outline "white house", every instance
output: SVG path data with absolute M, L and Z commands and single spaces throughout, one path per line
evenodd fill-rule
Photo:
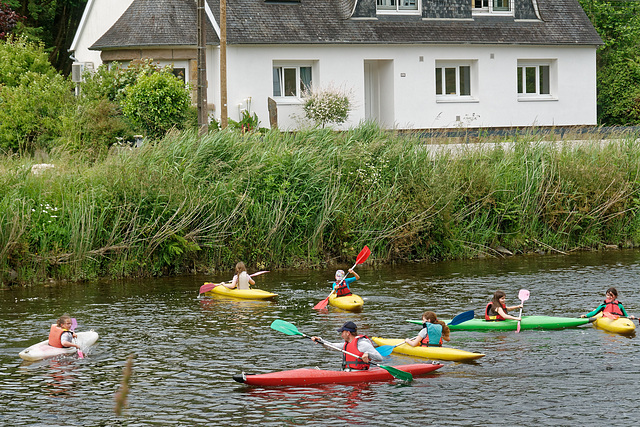
M 269 122 L 268 98 L 276 101 L 279 129 L 295 129 L 297 116 L 301 116 L 302 90 L 306 85 L 322 88 L 332 86 L 350 91 L 354 107 L 345 128 L 366 120 L 376 120 L 385 128 L 420 129 L 467 127 L 506 127 L 596 124 L 596 50 L 602 41 L 576 0 L 227 0 L 227 70 L 228 114 L 237 121 L 242 109 L 251 108 L 265 125 Z M 78 62 L 125 62 L 139 58 L 148 58 L 183 69 L 188 80 L 196 82 L 196 0 L 90 0 L 71 48 Z M 219 52 L 219 0 L 207 0 L 206 11 L 211 25 L 207 31 L 207 96 L 212 114 L 219 118 L 220 111 Z

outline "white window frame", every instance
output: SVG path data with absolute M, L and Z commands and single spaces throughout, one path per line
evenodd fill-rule
M 436 60 L 434 74 L 434 89 L 436 97 L 436 102 L 476 102 L 478 101 L 475 95 L 478 86 L 477 69 L 477 60 Z M 463 79 L 466 71 L 468 74 L 467 79 Z M 447 88 L 453 89 L 447 93 Z M 462 80 L 467 80 L 464 84 Z M 450 84 L 453 83 L 453 88 Z
M 505 16 L 514 16 L 515 0 L 470 0 L 472 3 L 472 15 L 482 15 Z M 501 9 L 497 5 L 497 3 L 508 3 L 508 10 Z M 482 6 L 477 7 L 479 3 Z
M 304 96 L 304 88 L 301 86 L 307 86 L 303 82 L 302 74 L 309 71 L 311 74 L 308 85 L 313 85 L 316 72 L 314 65 L 314 61 L 299 61 L 291 62 L 273 61 L 272 68 L 272 94 L 275 100 L 288 101 L 302 100 Z M 295 72 L 295 93 L 285 93 L 286 89 L 287 75 L 291 76 L 291 72 Z M 276 82 L 276 75 L 279 75 L 279 82 Z M 278 84 L 279 93 L 276 92 L 276 85 Z M 300 70 L 305 68 L 305 72 Z
M 376 12 L 381 15 L 388 14 L 422 15 L 422 0 L 376 0 Z
M 557 60 L 553 59 L 534 60 L 524 59 L 517 60 L 516 77 L 516 92 L 519 101 L 532 101 L 557 100 Z M 544 77 L 546 72 L 546 84 Z

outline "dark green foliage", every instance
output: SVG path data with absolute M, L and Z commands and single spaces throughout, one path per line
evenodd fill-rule
M 640 48 L 640 3 L 632 1 L 581 0 L 581 5 L 605 43 L 598 51 L 598 122 L 605 125 L 634 125 L 640 123 Z
M 181 129 L 185 126 L 190 105 L 189 93 L 183 82 L 175 76 L 168 69 L 149 75 L 144 74 L 138 76 L 135 85 L 127 86 L 122 104 L 124 115 L 135 125 L 143 129 L 146 134 L 156 138 L 162 136 L 168 131 L 173 128 Z

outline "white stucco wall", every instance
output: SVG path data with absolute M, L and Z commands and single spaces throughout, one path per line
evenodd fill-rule
M 128 7 L 132 4 L 133 0 L 89 0 L 85 9 L 82 19 L 69 50 L 71 55 L 77 59 L 77 62 L 93 62 L 95 69 L 102 63 L 99 51 L 88 50 L 120 17 Z
M 513 46 L 480 46 L 476 45 L 456 46 L 379 46 L 231 46 L 227 47 L 228 113 L 232 119 L 237 120 L 241 109 L 246 107 L 246 100 L 252 98 L 251 110 L 257 113 L 263 127 L 268 127 L 267 97 L 272 97 L 272 61 L 310 61 L 314 63 L 313 76 L 314 85 L 322 87 L 331 85 L 351 91 L 354 108 L 344 128 L 356 125 L 365 118 L 364 79 L 364 62 L 379 60 L 393 63 L 380 74 L 393 74 L 387 79 L 393 102 L 393 121 L 395 127 L 403 129 L 450 128 L 459 126 L 472 127 L 492 127 L 570 125 L 596 125 L 596 46 L 577 47 Z M 472 60 L 476 63 L 472 102 L 440 102 L 435 99 L 435 63 L 441 60 Z M 516 67 L 518 59 L 538 59 L 556 61 L 556 82 L 553 100 L 521 101 L 517 95 Z M 303 115 L 299 105 L 288 103 L 278 106 L 279 127 L 283 130 L 295 128 L 298 124 L 292 115 Z M 219 105 L 218 63 L 209 65 L 209 101 Z M 210 58 L 218 58 L 218 48 L 211 48 Z M 220 109 L 215 108 L 218 119 Z

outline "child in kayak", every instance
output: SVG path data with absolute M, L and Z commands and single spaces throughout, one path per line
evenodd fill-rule
M 621 302 L 617 300 L 618 293 L 615 287 L 610 287 L 606 292 L 606 297 L 605 301 L 601 304 L 594 310 L 589 313 L 579 316 L 582 318 L 588 317 L 592 317 L 596 315 L 601 312 L 605 315 L 605 313 L 610 313 L 610 315 L 620 317 L 626 317 L 630 319 L 636 319 L 636 316 L 628 316 L 626 311 Z
M 508 307 L 506 305 L 506 295 L 502 290 L 497 290 L 494 294 L 492 300 L 487 305 L 485 311 L 485 320 L 490 321 L 500 321 L 509 319 L 513 320 L 520 321 L 520 317 L 513 316 L 508 314 L 508 311 L 524 307 L 521 302 L 520 305 Z
M 71 317 L 67 315 L 63 315 L 58 319 L 56 324 L 52 324 L 50 330 L 48 342 L 52 347 L 60 348 L 75 347 L 80 350 L 80 345 L 73 343 L 73 339 L 78 336 L 70 330 L 72 323 Z
M 230 289 L 236 288 L 242 290 L 246 290 L 250 289 L 250 285 L 254 285 L 255 281 L 247 274 L 246 268 L 243 262 L 238 262 L 235 267 L 236 273 L 233 278 L 231 284 L 222 284 Z
M 348 269 L 348 273 L 352 273 L 355 277 L 345 278 L 345 272 L 342 270 L 337 270 L 335 274 L 335 281 L 332 285 L 332 291 L 339 297 L 344 296 L 348 296 L 352 294 L 349 285 L 356 280 L 357 280 L 361 277 L 352 269 Z
M 450 339 L 450 328 L 442 321 L 437 319 L 437 317 L 435 313 L 431 311 L 426 311 L 422 316 L 423 328 L 415 338 L 412 339 L 406 338 L 405 343 L 413 347 L 419 346 L 436 346 L 441 347 L 444 339 L 447 343 Z
M 324 341 L 322 338 L 314 336 L 310 338 L 315 342 L 322 344 L 326 347 L 334 349 L 342 349 L 347 352 L 351 353 L 357 357 L 343 353 L 343 359 L 342 370 L 368 370 L 370 365 L 370 361 L 380 362 L 383 358 L 375 348 L 369 338 L 363 335 L 357 335 L 357 327 L 354 322 L 348 321 L 341 327 L 336 330 L 340 333 L 344 341 L 339 343 L 331 343 Z

